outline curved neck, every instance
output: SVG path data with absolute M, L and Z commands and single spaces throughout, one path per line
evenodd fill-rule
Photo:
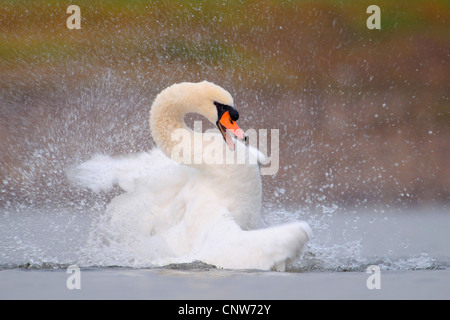
M 196 133 L 185 125 L 184 118 L 185 113 L 197 113 L 203 115 L 206 119 L 212 123 L 216 123 L 218 116 L 218 111 L 213 101 L 221 101 L 228 105 L 233 105 L 233 100 L 230 94 L 226 91 L 218 86 L 208 82 L 204 81 L 197 83 L 181 83 L 172 85 L 161 92 L 155 99 L 151 108 L 150 115 L 150 126 L 152 135 L 155 142 L 165 155 L 177 162 L 182 158 L 181 162 L 185 164 L 193 164 L 192 158 L 195 152 L 198 157 L 202 147 L 193 145 Z M 223 141 L 220 142 L 225 145 Z
M 167 157 L 171 158 L 172 151 L 179 142 L 180 141 L 174 140 L 173 134 L 178 129 L 182 129 L 186 134 L 193 135 L 192 130 L 187 127 L 184 121 L 184 115 L 191 111 L 185 106 L 181 105 L 176 101 L 172 101 L 164 97 L 164 95 L 159 95 L 152 106 L 150 114 L 150 123 L 151 133 L 155 142 Z

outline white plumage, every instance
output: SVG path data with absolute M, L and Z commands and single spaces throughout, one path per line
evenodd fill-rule
M 112 200 L 101 222 L 101 227 L 95 229 L 94 239 L 105 247 L 114 247 L 129 250 L 128 255 L 144 256 L 155 265 L 193 261 L 198 260 L 224 268 L 243 269 L 284 270 L 286 261 L 296 257 L 307 242 L 312 233 L 308 223 L 301 221 L 255 230 L 258 225 L 262 199 L 261 180 L 258 164 L 187 164 L 174 162 L 172 152 L 176 144 L 171 135 L 177 129 L 189 130 L 189 134 L 194 135 L 193 131 L 186 127 L 182 116 L 189 112 L 198 112 L 214 123 L 220 120 L 214 102 L 233 107 L 232 97 L 227 91 L 211 83 L 205 82 L 175 84 L 160 93 L 153 103 L 150 114 L 150 125 L 153 137 L 158 147 L 150 152 L 115 158 L 99 155 L 67 171 L 68 177 L 73 182 L 97 191 L 110 189 L 116 182 L 126 192 Z M 216 139 L 212 139 L 199 150 L 193 151 L 192 156 L 208 147 L 225 148 L 224 140 L 219 133 Z M 251 154 L 259 153 L 235 140 L 236 146 L 235 152 L 244 151 Z M 224 157 L 234 155 L 229 152 L 224 152 Z

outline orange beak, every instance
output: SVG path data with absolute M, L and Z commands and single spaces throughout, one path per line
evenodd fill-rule
M 247 139 L 243 131 L 239 127 L 236 122 L 232 120 L 229 111 L 226 111 L 222 116 L 220 120 L 217 123 L 217 125 L 222 134 L 223 137 L 226 143 L 231 150 L 234 150 L 235 146 L 230 134 L 231 133 L 237 137 L 238 138 L 245 141 Z

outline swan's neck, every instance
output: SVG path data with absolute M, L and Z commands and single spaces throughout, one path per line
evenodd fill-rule
M 150 126 L 152 135 L 155 142 L 162 151 L 170 158 L 172 151 L 178 142 L 173 138 L 173 134 L 177 129 L 181 129 L 185 130 L 186 134 L 193 135 L 192 131 L 186 125 L 184 121 L 184 116 L 189 109 L 184 106 L 179 105 L 176 101 L 172 101 L 165 99 L 156 99 L 152 107 L 150 115 Z M 160 96 L 157 98 L 164 98 L 164 96 Z

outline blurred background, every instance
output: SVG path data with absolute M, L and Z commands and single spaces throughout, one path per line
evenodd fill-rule
M 384 1 L 288 1 L 284 0 L 224 1 L 117 1 L 2 0 L 0 4 L 0 207 L 20 210 L 24 207 L 79 207 L 105 202 L 121 190 L 106 194 L 97 194 L 68 185 L 64 170 L 97 154 L 119 155 L 150 150 L 154 146 L 148 126 L 148 112 L 157 92 L 176 82 L 209 80 L 225 88 L 233 95 L 243 129 L 280 129 L 280 169 L 276 175 L 263 177 L 264 207 L 302 208 L 325 212 L 339 208 L 399 207 L 437 205 L 447 207 L 450 199 L 450 105 L 449 100 L 450 2 L 446 0 Z M 381 7 L 381 30 L 368 30 L 366 8 L 373 3 Z M 68 30 L 66 8 L 73 3 L 81 8 L 81 30 Z

